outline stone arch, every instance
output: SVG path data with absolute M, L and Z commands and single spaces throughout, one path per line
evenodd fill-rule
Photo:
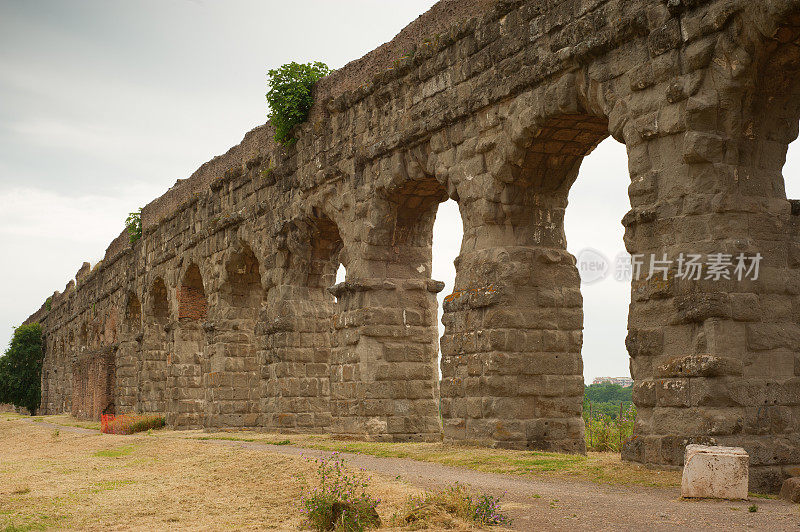
M 436 367 L 438 335 L 436 295 L 444 285 L 431 279 L 433 225 L 439 203 L 447 200 L 447 188 L 427 168 L 428 144 L 390 154 L 364 171 L 378 182 L 378 192 L 362 205 L 365 220 L 348 237 L 358 244 L 348 246 L 348 279 L 336 287 L 338 302 L 337 334 L 340 339 L 331 368 L 332 430 L 336 434 L 397 441 L 414 440 L 434 441 L 441 437 L 437 400 L 438 383 Z
M 120 411 L 132 410 L 142 412 L 167 413 L 167 387 L 168 355 L 171 350 L 171 339 L 168 330 L 170 326 L 170 305 L 168 288 L 163 278 L 159 276 L 154 278 L 147 289 L 142 320 L 142 334 L 133 336 L 120 350 L 125 356 L 124 360 L 129 367 L 135 368 L 136 379 L 126 379 L 127 371 L 118 372 L 118 382 L 126 385 L 119 391 L 119 396 L 127 400 L 120 400 Z
M 186 320 L 193 321 L 203 321 L 206 317 L 208 313 L 208 299 L 207 301 L 202 275 L 199 268 L 196 263 L 191 263 L 183 275 L 178 291 L 178 319 L 182 321 Z
M 168 361 L 167 394 L 167 423 L 179 428 L 201 428 L 205 425 L 206 407 L 206 394 L 203 383 L 203 367 L 207 359 L 206 351 L 208 343 L 207 332 L 213 331 L 213 324 L 207 322 L 209 306 L 202 273 L 197 263 L 193 261 L 188 264 L 181 277 L 177 291 L 178 321 L 170 332 L 172 337 L 170 357 Z
M 777 29 L 774 39 L 768 46 L 756 48 L 751 57 L 747 51 L 753 36 L 744 43 L 735 43 L 728 37 L 721 39 L 720 47 L 741 57 L 743 62 L 752 61 L 752 68 L 758 81 L 754 86 L 744 90 L 744 114 L 742 127 L 750 149 L 743 149 L 740 158 L 742 165 L 751 167 L 753 185 L 763 187 L 766 195 L 780 200 L 786 198 L 783 169 L 789 144 L 797 139 L 800 126 L 800 25 L 791 23 Z M 737 29 L 742 28 L 740 20 Z M 747 193 L 753 192 L 745 189 Z
M 333 301 L 328 290 L 334 285 L 338 266 L 344 262 L 344 244 L 337 224 L 319 208 L 313 208 L 311 212 L 286 224 L 279 237 L 278 259 L 281 279 L 276 284 L 281 285 L 288 285 L 307 292 L 307 297 L 318 300 Z
M 133 291 L 129 291 L 126 297 L 125 310 L 123 320 L 123 324 L 127 329 L 129 331 L 140 331 L 142 324 L 142 307 L 138 297 Z
M 258 403 L 259 398 L 257 354 L 258 342 L 255 332 L 255 328 L 264 298 L 259 260 L 248 243 L 240 240 L 233 245 L 224 262 L 223 282 L 220 288 L 219 304 L 216 310 L 213 330 L 209 334 L 208 356 L 203 365 L 206 412 L 204 423 L 206 427 L 255 427 L 259 419 Z
M 149 303 L 149 315 L 156 320 L 168 320 L 170 313 L 170 306 L 168 296 L 168 291 L 165 283 L 162 277 L 157 277 L 152 284 L 148 295 Z
M 445 335 L 442 339 L 442 411 L 446 439 L 483 441 L 495 446 L 585 453 L 581 412 L 583 385 L 581 350 L 583 318 L 580 279 L 573 256 L 566 249 L 564 218 L 569 192 L 583 160 L 609 133 L 608 119 L 582 104 L 575 76 L 566 76 L 542 92 L 523 95 L 508 105 L 491 109 L 473 126 L 460 126 L 475 133 L 456 146 L 452 166 L 445 170 L 462 212 L 464 235 L 461 252 L 456 261 L 455 291 L 444 300 Z
M 389 217 L 391 221 L 390 248 L 388 277 L 422 278 L 429 279 L 431 274 L 432 230 L 438 205 L 447 199 L 447 191 L 433 176 L 425 175 L 419 179 L 407 181 L 389 193 L 387 199 L 389 206 Z
M 245 242 L 241 241 L 233 249 L 225 263 L 225 279 L 221 289 L 222 298 L 230 307 L 248 308 L 258 310 L 264 297 L 264 292 L 262 284 L 260 264 L 250 245 Z
M 331 406 L 330 363 L 339 304 L 334 298 L 336 274 L 340 264 L 348 262 L 338 224 L 319 207 L 311 207 L 301 215 L 283 225 L 277 237 L 276 268 L 260 321 L 259 334 L 263 334 L 265 349 L 258 354 L 259 365 L 263 367 L 260 385 L 265 424 L 284 431 L 306 431 L 325 430 L 331 426 Z

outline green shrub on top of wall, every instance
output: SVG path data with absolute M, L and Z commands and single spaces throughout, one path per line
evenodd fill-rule
M 330 73 L 330 69 L 324 63 L 318 62 L 303 64 L 293 62 L 268 71 L 269 91 L 266 96 L 270 108 L 269 119 L 276 131 L 275 140 L 284 145 L 290 144 L 297 140 L 290 136 L 291 128 L 305 121 L 313 103 L 313 89 L 316 82 Z

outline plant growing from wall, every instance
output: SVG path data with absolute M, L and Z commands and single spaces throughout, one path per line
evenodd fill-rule
M 49 312 L 51 310 L 52 306 L 52 297 L 48 297 L 45 302 L 45 310 Z
M 41 326 L 37 323 L 16 327 L 13 336 L 4 354 L 0 359 L 0 403 L 10 403 L 16 406 L 26 407 L 32 415 L 39 408 L 41 397 L 41 375 L 43 356 L 43 342 Z
M 270 108 L 269 119 L 276 131 L 275 140 L 287 146 L 297 140 L 290 136 L 291 129 L 296 125 L 304 122 L 307 118 L 313 102 L 313 88 L 316 82 L 330 72 L 328 66 L 320 62 L 301 64 L 293 62 L 268 71 L 269 90 L 266 96 Z
M 129 234 L 130 241 L 132 244 L 139 240 L 142 236 L 141 208 L 137 211 L 129 213 L 125 223 L 126 228 Z

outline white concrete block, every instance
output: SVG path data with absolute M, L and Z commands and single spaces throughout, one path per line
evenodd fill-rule
M 692 498 L 747 499 L 748 495 L 749 465 L 749 456 L 743 448 L 699 445 L 687 445 L 685 452 L 685 462 L 682 479 L 681 497 Z

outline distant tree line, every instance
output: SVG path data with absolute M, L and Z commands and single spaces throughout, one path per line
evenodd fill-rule
M 632 387 L 623 387 L 617 384 L 604 383 L 585 386 L 583 410 L 585 417 L 600 415 L 607 416 L 612 419 L 616 419 L 620 412 L 620 408 L 624 411 L 628 409 L 632 403 Z

